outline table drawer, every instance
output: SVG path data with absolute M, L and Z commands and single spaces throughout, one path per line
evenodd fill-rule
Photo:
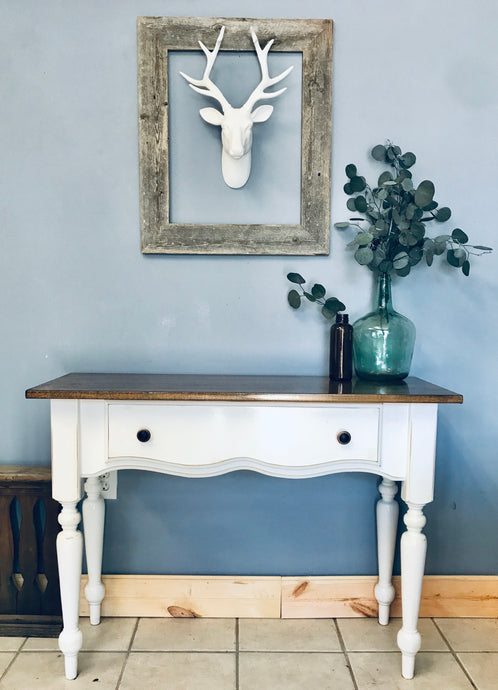
M 108 404 L 108 458 L 143 458 L 185 465 L 206 465 L 234 458 L 253 458 L 273 465 L 295 467 L 311 466 L 338 460 L 360 460 L 373 463 L 378 463 L 380 408 L 375 405 L 358 407 L 322 405 L 265 405 L 236 403 L 204 404 L 157 403 L 153 404 Z

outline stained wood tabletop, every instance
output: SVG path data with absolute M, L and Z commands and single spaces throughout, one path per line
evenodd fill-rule
M 71 373 L 26 390 L 26 397 L 32 399 L 94 399 L 117 400 L 152 400 L 262 402 L 389 403 L 463 403 L 463 397 L 456 393 L 418 378 L 409 377 L 401 381 L 385 383 L 371 382 L 356 378 L 349 382 L 342 383 L 331 381 L 326 377 L 306 376 L 155 374 L 106 373 Z

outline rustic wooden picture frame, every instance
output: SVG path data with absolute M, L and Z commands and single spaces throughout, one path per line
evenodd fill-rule
M 332 54 L 333 20 L 305 19 L 262 19 L 139 17 L 137 21 L 138 53 L 139 140 L 141 245 L 143 253 L 190 254 L 316 255 L 329 253 L 331 177 L 331 144 Z M 301 223 L 296 225 L 200 224 L 170 222 L 169 156 L 168 137 L 168 51 L 198 50 L 198 39 L 210 47 L 223 24 L 227 28 L 221 50 L 253 51 L 249 28 L 254 28 L 262 45 L 274 37 L 273 51 L 302 53 L 301 185 Z

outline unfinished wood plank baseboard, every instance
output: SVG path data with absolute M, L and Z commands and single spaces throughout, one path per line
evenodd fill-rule
M 373 590 L 378 578 L 373 577 L 335 577 L 283 578 L 282 589 L 282 618 L 359 617 L 376 617 L 378 609 Z M 498 577 L 490 576 L 424 576 L 420 608 L 420 617 L 498 617 Z M 396 617 L 401 616 L 401 577 L 393 577 L 393 583 L 396 593 L 395 599 L 391 607 L 391 616 Z
M 102 603 L 102 616 L 171 617 L 219 617 L 276 618 L 280 617 L 281 600 L 281 577 L 183 576 L 171 576 L 107 575 L 102 577 L 107 592 Z M 89 608 L 84 596 L 84 587 L 87 581 L 87 576 L 82 576 L 80 615 L 89 616 Z
M 377 617 L 377 603 L 372 592 L 377 580 L 375 576 L 321 577 L 274 577 L 106 575 L 102 577 L 106 588 L 106 595 L 102 604 L 102 615 L 121 617 L 225 617 L 258 618 L 314 618 Z M 424 576 L 420 612 L 420 617 L 498 617 L 498 576 Z M 394 617 L 401 616 L 400 578 L 396 577 L 392 579 L 397 594 L 390 613 Z M 82 577 L 80 610 L 81 616 L 89 616 L 89 609 L 84 594 L 87 576 Z

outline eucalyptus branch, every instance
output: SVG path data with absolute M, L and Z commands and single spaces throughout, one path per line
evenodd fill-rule
M 349 197 L 347 208 L 366 217 L 362 218 L 352 217 L 347 221 L 334 224 L 338 228 L 354 227 L 358 232 L 348 247 L 353 248 L 356 261 L 379 273 L 394 273 L 400 276 L 407 276 L 413 267 L 424 259 L 428 266 L 432 265 L 434 256 L 444 254 L 449 265 L 461 269 L 464 275 L 469 275 L 470 268 L 469 257 L 489 253 L 493 248 L 468 243 L 469 237 L 457 227 L 450 234 L 431 237 L 426 236 L 426 222 L 444 223 L 452 216 L 449 207 L 440 207 L 434 199 L 435 187 L 431 180 L 423 180 L 416 188 L 413 184 L 410 168 L 416 163 L 416 156 L 411 152 L 403 153 L 399 147 L 387 141 L 385 145 L 377 145 L 371 150 L 372 157 L 379 162 L 388 164 L 393 171 L 385 170 L 379 177 L 377 186 L 371 187 L 358 172 L 356 165 L 350 163 L 346 167 L 347 181 L 343 189 Z M 367 231 L 359 223 L 369 223 Z
M 301 294 L 295 288 L 289 291 L 288 296 L 288 303 L 292 308 L 297 309 L 301 307 L 303 302 L 303 297 L 310 302 L 321 305 L 321 313 L 326 319 L 330 321 L 334 320 L 337 313 L 346 309 L 346 306 L 337 297 L 330 297 L 325 300 L 326 290 L 323 285 L 316 283 L 312 286 L 309 292 L 302 287 L 307 282 L 299 273 L 289 273 L 286 278 L 292 283 L 297 286 Z

